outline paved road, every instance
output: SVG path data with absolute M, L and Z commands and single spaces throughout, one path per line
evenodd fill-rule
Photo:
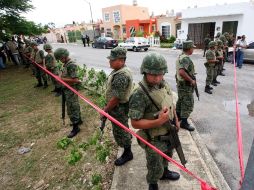
M 226 76 L 217 78 L 222 83 L 217 87 L 215 89 L 213 95 L 204 94 L 205 79 L 206 75 L 205 68 L 203 64 L 205 60 L 202 56 L 202 51 L 196 49 L 191 57 L 195 64 L 197 75 L 198 86 L 200 93 L 200 101 L 196 101 L 194 111 L 191 116 L 192 120 L 196 125 L 199 133 L 232 190 L 238 189 L 238 182 L 240 178 L 238 155 L 236 139 L 237 138 L 236 131 L 235 107 L 233 65 L 227 62 L 225 66 L 226 70 L 225 72 Z M 254 82 L 253 78 L 254 68 L 254 64 L 245 64 L 241 70 L 237 69 L 238 92 L 239 100 L 239 105 L 241 116 L 241 122 L 243 135 L 244 155 L 244 162 L 246 166 L 254 133 L 254 117 L 249 116 L 252 114 L 254 116 Z M 76 59 L 77 63 L 81 65 L 85 64 L 89 67 L 93 67 L 99 70 L 103 69 L 106 73 L 110 72 L 108 60 L 106 58 L 109 54 L 111 50 L 98 49 L 94 49 L 90 47 L 83 47 L 80 45 L 53 44 L 53 48 L 62 47 L 66 47 L 70 52 L 72 58 Z M 176 91 L 175 80 L 174 76 L 175 72 L 175 62 L 177 57 L 181 52 L 177 50 L 170 50 L 155 48 L 148 51 L 149 52 L 156 51 L 164 55 L 168 63 L 169 73 L 165 75 L 166 80 L 170 83 L 173 90 Z M 127 55 L 127 64 L 133 71 L 135 81 L 139 81 L 142 77 L 139 73 L 139 69 L 143 58 L 148 52 L 131 52 L 130 50 Z M 247 105 L 252 102 L 252 112 L 248 110 Z

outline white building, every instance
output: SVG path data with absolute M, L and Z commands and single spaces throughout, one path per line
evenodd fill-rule
M 181 30 L 177 32 L 180 35 L 179 38 L 186 39 L 188 33 L 190 35 L 190 39 L 194 41 L 195 44 L 199 47 L 203 47 L 203 41 L 208 33 L 212 38 L 219 32 L 223 33 L 226 32 L 232 33 L 236 36 L 246 35 L 246 40 L 249 42 L 254 41 L 254 26 L 253 22 L 254 16 L 254 1 L 250 1 L 250 2 L 230 4 L 218 5 L 207 7 L 193 8 L 189 8 L 182 11 L 182 19 Z

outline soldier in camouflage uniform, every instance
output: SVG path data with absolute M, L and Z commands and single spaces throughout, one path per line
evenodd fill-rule
M 173 153 L 169 141 L 163 141 L 160 137 L 169 134 L 168 128 L 169 127 L 163 124 L 171 120 L 172 122 L 175 118 L 175 124 L 179 130 L 179 124 L 173 102 L 173 97 L 172 92 L 167 82 L 163 78 L 164 74 L 168 72 L 166 61 L 162 55 L 155 53 L 151 53 L 144 57 L 141 67 L 141 74 L 144 74 L 143 80 L 138 84 L 142 84 L 137 88 L 135 89 L 130 98 L 129 107 L 129 115 L 131 119 L 131 123 L 134 128 L 140 129 L 137 133 L 170 157 L 172 157 Z M 140 146 L 145 149 L 147 164 L 147 168 L 148 172 L 146 178 L 149 185 L 149 190 L 158 190 L 158 180 L 177 180 L 181 177 L 178 173 L 168 170 L 168 161 L 149 147 L 139 142 Z M 158 109 L 161 109 L 160 113 L 158 113 Z M 158 114 L 158 118 L 154 116 Z M 153 99 L 154 103 L 150 100 Z M 151 99 L 147 96 L 151 96 Z
M 219 62 L 219 63 L 215 65 L 218 65 L 218 68 L 217 75 L 222 75 L 223 73 L 222 74 L 223 68 L 223 62 L 224 58 L 223 55 L 223 51 L 222 47 L 223 49 L 223 44 L 221 40 L 217 40 L 217 47 L 216 54 L 216 58 Z
M 217 44 L 215 41 L 211 41 L 209 44 L 209 49 L 206 54 L 206 58 L 207 60 L 204 65 L 205 65 L 206 69 L 207 77 L 206 76 L 206 81 L 205 92 L 209 94 L 212 94 L 212 91 L 210 91 L 214 88 L 210 87 L 211 83 L 213 86 L 217 86 L 217 84 L 215 83 L 213 83 L 214 75 L 214 68 L 216 63 L 218 63 L 218 61 L 216 59 L 216 54 L 215 52 Z
M 61 79 L 73 88 L 77 90 L 78 90 L 78 86 L 80 85 L 80 82 L 77 75 L 77 66 L 69 57 L 69 53 L 67 49 L 61 48 L 59 48 L 55 50 L 54 55 L 56 59 L 56 60 L 60 60 L 64 65 L 63 70 L 63 72 L 61 76 Z M 80 125 L 84 122 L 81 119 L 80 104 L 79 106 L 78 96 L 73 92 L 67 88 L 63 86 L 63 95 L 64 95 L 66 99 L 67 111 L 69 117 L 72 123 L 73 128 L 69 135 L 66 137 L 71 138 L 72 138 L 77 135 L 77 134 L 80 130 L 79 125 Z
M 44 44 L 44 47 L 43 45 L 44 50 L 48 53 L 45 57 L 45 63 L 47 70 L 48 70 L 55 75 L 59 76 L 59 68 L 57 66 L 56 60 L 53 53 L 52 48 L 53 47 L 49 44 Z M 61 86 L 52 76 L 51 79 L 55 87 L 53 91 L 51 92 L 56 92 L 55 96 L 57 97 L 61 95 Z
M 28 57 L 25 57 L 24 60 L 25 68 L 29 68 L 30 64 L 30 60 L 27 58 L 33 58 L 31 57 L 33 50 L 33 48 L 31 46 L 31 42 L 30 41 L 25 39 L 25 43 L 26 45 L 24 51 L 24 55 Z
M 110 67 L 114 69 L 108 77 L 106 93 L 106 100 L 107 104 L 104 109 L 104 111 L 109 113 L 113 117 L 127 127 L 128 127 L 128 112 L 129 108 L 128 106 L 130 93 L 131 93 L 133 82 L 132 75 L 130 69 L 125 65 L 126 57 L 127 50 L 121 47 L 117 47 L 112 49 L 110 54 L 107 58 L 109 59 Z M 113 132 L 114 138 L 118 145 L 119 146 L 124 148 L 124 152 L 119 158 L 115 160 L 115 165 L 120 166 L 133 159 L 133 155 L 131 149 L 131 140 L 132 136 L 124 130 L 112 122 Z
M 32 58 L 35 62 L 43 67 L 45 67 L 45 63 L 44 52 L 43 50 L 39 50 L 38 48 L 38 44 L 36 42 L 32 42 L 31 45 L 33 49 L 34 53 L 33 51 L 32 57 L 33 56 Z M 47 88 L 48 87 L 46 73 L 39 68 L 40 67 L 35 66 L 35 76 L 38 82 L 38 84 L 34 86 L 36 87 L 40 87 L 43 86 L 43 88 Z M 42 79 L 44 83 L 43 85 L 42 83 Z
M 194 65 L 193 63 L 189 56 L 193 53 L 193 48 L 195 47 L 193 43 L 193 41 L 187 41 L 183 42 L 183 51 L 181 55 L 180 54 L 176 62 L 176 79 L 178 94 L 178 100 L 176 106 L 176 111 L 178 116 L 181 121 L 181 128 L 183 128 L 190 131 L 194 131 L 194 127 L 191 126 L 188 122 L 188 118 L 192 111 L 193 111 L 194 103 L 194 98 L 193 96 L 194 88 L 196 84 L 195 75 L 194 77 L 195 71 Z

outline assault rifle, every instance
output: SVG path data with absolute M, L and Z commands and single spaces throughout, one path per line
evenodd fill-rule
M 168 120 L 167 122 L 162 125 L 166 125 L 169 131 L 166 135 L 163 135 L 159 136 L 159 140 L 164 141 L 166 141 L 170 143 L 170 148 L 175 149 L 180 160 L 183 166 L 185 167 L 185 165 L 187 162 L 184 155 L 180 140 L 178 134 L 177 127 L 176 129 L 175 123 L 174 121 Z M 159 114 L 158 112 L 155 116 L 155 118 L 157 118 Z
M 199 102 L 199 90 L 198 92 L 197 82 L 194 87 L 195 93 L 198 99 Z M 196 79 L 195 75 L 196 73 L 194 75 L 190 75 L 185 69 L 185 71 L 188 75 L 190 77 L 194 80 L 196 81 Z

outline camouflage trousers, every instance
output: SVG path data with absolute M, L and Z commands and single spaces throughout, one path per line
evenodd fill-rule
M 57 89 L 61 88 L 61 84 L 58 82 L 57 81 L 55 78 L 51 77 L 52 82 L 56 89 L 57 87 Z M 59 72 L 57 67 L 49 69 L 48 69 L 50 72 L 57 76 L 59 75 Z
M 180 116 L 182 118 L 188 118 L 192 111 L 193 111 L 194 103 L 194 99 L 193 94 L 194 90 L 192 86 L 186 85 L 179 85 L 177 86 L 178 94 L 178 99 L 176 105 L 176 111 Z
M 147 163 L 146 165 L 148 170 L 147 177 L 146 175 L 147 183 L 156 184 L 158 181 L 162 176 L 164 171 L 165 170 L 163 169 L 168 167 L 168 161 L 160 155 L 153 150 L 147 146 L 146 146 L 145 150 Z M 151 141 L 150 143 L 152 144 L 170 157 L 172 157 L 173 153 L 172 149 L 169 149 L 170 144 L 167 142 L 163 141 Z
M 41 82 L 43 79 L 44 84 L 47 83 L 47 78 L 46 73 L 39 68 L 40 67 L 35 66 L 35 77 L 37 78 L 38 82 Z
M 118 146 L 122 147 L 127 148 L 131 146 L 131 138 L 132 138 L 131 134 L 127 132 L 123 129 L 114 123 L 112 121 L 113 134 L 114 138 Z M 129 108 L 128 103 L 124 103 L 126 104 L 120 104 L 108 113 L 117 120 L 124 125 L 129 128 L 128 121 L 128 114 Z
M 213 80 L 217 80 L 216 79 L 219 73 L 219 64 L 216 64 L 214 67 L 214 71 Z
M 218 74 L 221 74 L 223 70 L 223 64 L 224 66 L 223 60 L 220 60 L 220 63 L 218 65 Z
M 207 87 L 209 84 L 210 86 L 213 80 L 214 74 L 214 65 L 206 65 L 206 72 L 207 76 L 206 79 L 206 83 Z
M 65 100 L 66 98 L 67 113 L 73 125 L 74 124 L 78 124 L 81 119 L 80 107 L 78 99 L 78 96 L 70 90 L 65 88 L 62 90 L 64 90 Z

